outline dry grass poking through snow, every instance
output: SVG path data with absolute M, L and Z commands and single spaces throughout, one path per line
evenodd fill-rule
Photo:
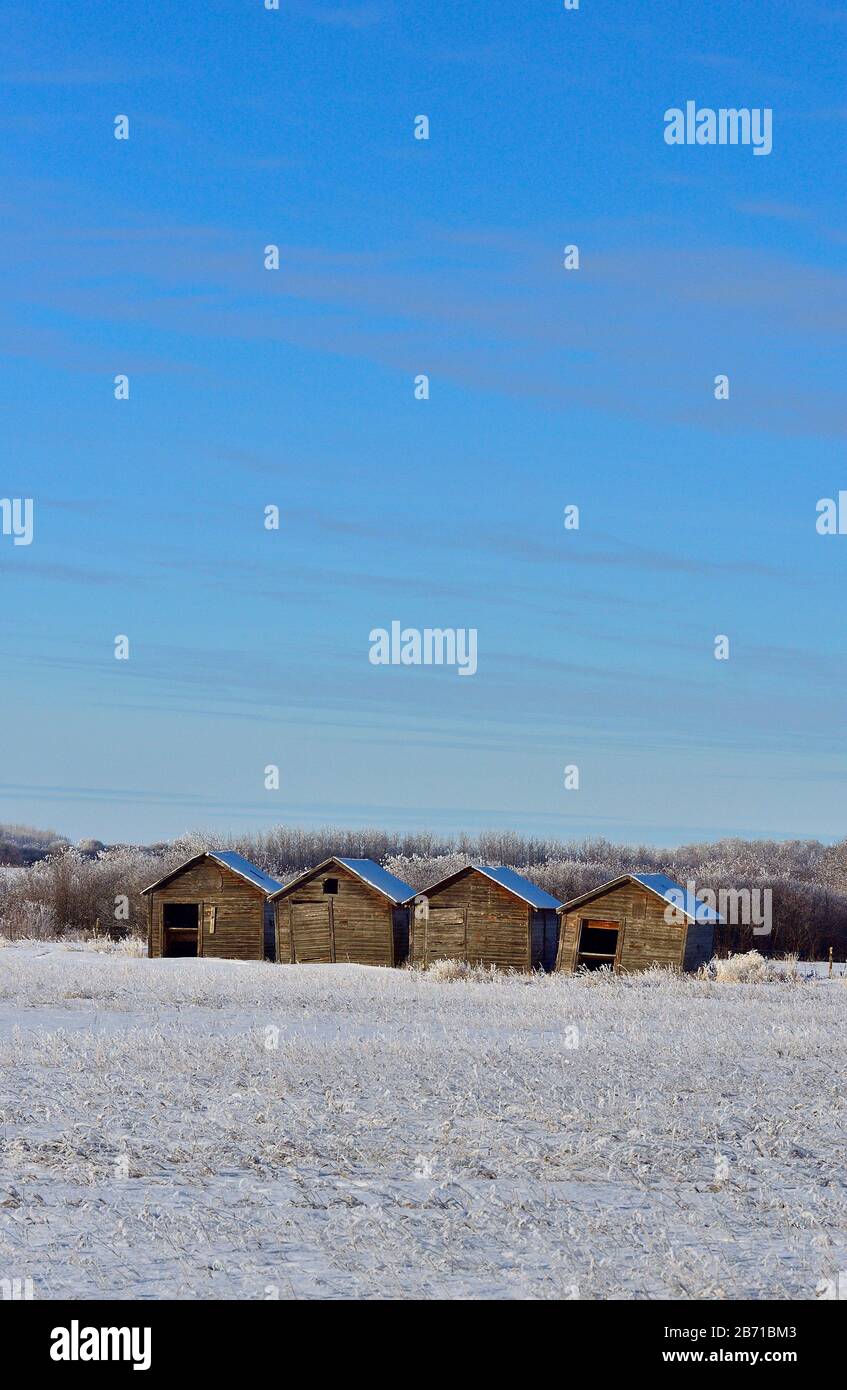
M 58 938 L 50 937 L 13 938 L 0 934 L 0 948 L 16 947 L 28 950 L 59 952 L 70 951 L 139 958 L 147 956 L 147 943 L 145 938 L 140 936 L 129 936 L 115 941 L 105 935 L 96 937 L 89 933 L 67 932 Z
M 797 955 L 789 957 L 782 961 L 773 961 L 764 957 L 756 949 L 745 953 L 737 953 L 723 959 L 715 959 L 701 972 L 707 977 L 713 978 L 723 983 L 759 983 L 776 982 L 793 983 L 803 978 L 797 974 Z
M 642 976 L 436 978 L 438 974 L 348 967 L 289 967 L 218 961 L 158 961 L 44 945 L 0 951 L 0 1277 L 32 1277 L 37 1296 L 184 1297 L 351 1296 L 603 1297 L 813 1297 L 817 1282 L 847 1268 L 847 1185 L 844 1174 L 847 989 L 842 982 L 731 984 L 651 972 Z

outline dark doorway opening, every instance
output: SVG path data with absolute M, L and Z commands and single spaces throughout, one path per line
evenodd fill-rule
M 587 969 L 614 968 L 617 953 L 619 934 L 619 925 L 614 923 L 583 922 L 581 926 L 576 969 Z
M 556 912 L 545 910 L 541 913 L 543 921 L 542 936 L 542 956 L 541 963 L 544 971 L 551 972 L 555 967 L 559 941 L 559 923 Z
M 163 955 L 167 957 L 196 957 L 198 952 L 199 903 L 165 903 L 163 907 Z

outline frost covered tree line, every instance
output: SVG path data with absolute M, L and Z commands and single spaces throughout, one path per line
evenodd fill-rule
M 125 928 L 138 935 L 146 932 L 146 907 L 139 891 L 191 856 L 211 847 L 235 849 L 283 883 L 332 855 L 372 858 L 419 891 L 469 863 L 509 865 L 564 902 L 625 872 L 664 872 L 684 884 L 693 879 L 699 889 L 771 889 L 773 896 L 773 931 L 770 938 L 752 935 L 751 925 L 719 928 L 717 943 L 719 955 L 756 948 L 768 955 L 795 952 L 803 959 L 824 959 L 831 945 L 836 961 L 847 958 L 847 839 L 830 846 L 816 840 L 781 841 L 728 839 L 664 849 L 651 846 L 616 845 L 602 838 L 562 841 L 501 832 L 450 836 L 424 832 L 397 834 L 377 829 L 275 827 L 256 834 L 189 833 L 170 842 L 147 846 L 109 845 L 87 839 L 74 846 L 55 832 L 0 825 L 0 876 L 0 934 L 13 937 L 50 936 Z

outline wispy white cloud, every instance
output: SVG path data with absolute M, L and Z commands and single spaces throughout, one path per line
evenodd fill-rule
M 309 17 L 324 25 L 355 30 L 368 28 L 381 23 L 391 16 L 393 8 L 383 3 L 356 3 L 352 0 L 347 4 L 331 4 L 327 6 L 309 5 L 306 12 Z

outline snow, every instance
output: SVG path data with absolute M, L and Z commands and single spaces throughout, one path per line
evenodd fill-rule
M 0 949 L 0 1277 L 34 1279 L 36 1297 L 175 1298 L 364 1297 L 813 1298 L 820 1282 L 847 1268 L 847 1183 L 844 1172 L 847 983 L 841 978 L 744 985 L 663 975 L 430 979 L 422 973 L 352 966 L 287 966 L 207 960 L 151 961 L 124 951 L 38 943 Z

